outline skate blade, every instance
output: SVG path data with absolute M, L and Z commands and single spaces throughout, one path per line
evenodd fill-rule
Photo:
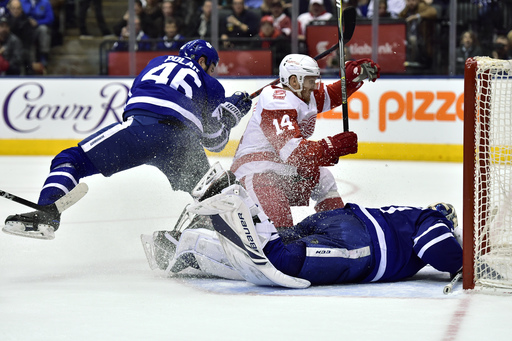
M 143 246 L 147 261 L 151 270 L 154 270 L 159 268 L 156 262 L 154 241 L 152 235 L 146 235 L 142 234 L 141 237 L 142 246 Z
M 56 237 L 53 229 L 51 226 L 42 224 L 39 225 L 39 231 L 25 231 L 25 226 L 21 223 L 10 223 L 5 225 L 2 229 L 3 232 L 8 234 L 25 237 L 37 239 L 52 240 Z

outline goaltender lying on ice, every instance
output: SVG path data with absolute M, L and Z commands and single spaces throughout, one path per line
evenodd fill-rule
M 258 285 L 303 288 L 313 285 L 366 282 L 396 281 L 412 276 L 428 264 L 440 271 L 455 274 L 462 268 L 462 251 L 456 213 L 452 205 L 440 203 L 425 208 L 402 206 L 392 206 L 377 208 L 367 208 L 351 203 L 342 208 L 311 215 L 290 229 L 278 233 L 265 214 L 253 201 L 231 172 L 223 170 L 219 163 L 215 163 L 193 191 L 194 203 L 186 206 L 173 231 L 157 231 L 150 235 L 142 235 L 141 239 L 151 268 L 173 273 L 184 271 L 236 280 L 245 280 Z

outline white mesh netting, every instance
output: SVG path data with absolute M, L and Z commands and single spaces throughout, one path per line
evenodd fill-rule
M 512 61 L 497 60 L 485 57 L 477 57 L 477 68 L 476 79 L 477 91 L 476 96 L 477 104 L 475 124 L 476 153 L 475 166 L 475 257 L 474 261 L 475 281 L 475 286 L 502 288 L 512 288 Z

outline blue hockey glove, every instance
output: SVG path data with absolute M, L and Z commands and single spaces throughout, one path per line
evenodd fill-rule
M 249 94 L 246 92 L 241 92 L 237 91 L 231 96 L 226 98 L 226 102 L 225 102 L 220 105 L 222 110 L 222 119 L 225 124 L 230 128 L 236 126 L 240 121 L 249 111 L 252 105 L 252 101 L 249 97 Z

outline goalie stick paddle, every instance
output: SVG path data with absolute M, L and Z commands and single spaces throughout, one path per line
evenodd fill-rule
M 339 50 L 340 77 L 341 81 L 342 108 L 343 126 L 343 131 L 346 132 L 349 130 L 348 113 L 347 92 L 346 85 L 345 58 L 344 53 L 344 36 L 343 25 L 345 25 L 345 31 L 347 31 L 347 28 L 353 32 L 355 28 L 356 16 L 356 11 L 354 7 L 348 7 L 342 12 L 342 7 L 341 0 L 336 0 L 338 26 L 339 42 L 338 46 Z
M 348 43 L 352 37 L 353 33 L 355 29 L 356 19 L 356 11 L 353 7 L 349 7 L 343 11 L 342 15 L 344 19 L 345 24 L 345 28 L 344 37 L 342 43 Z M 331 53 L 336 50 L 340 46 L 340 41 L 327 50 L 321 53 L 314 57 L 314 60 L 318 61 Z M 278 84 L 281 80 L 277 79 L 272 82 L 268 84 L 251 94 L 249 97 L 251 100 L 260 95 L 263 89 L 268 86 L 272 86 Z
M 34 209 L 52 214 L 59 214 L 73 205 L 81 199 L 86 194 L 88 190 L 88 186 L 84 183 L 80 183 L 75 187 L 68 193 L 62 197 L 52 204 L 48 205 L 39 205 L 35 203 L 10 193 L 0 190 L 0 196 L 4 198 L 21 204 L 30 207 Z

